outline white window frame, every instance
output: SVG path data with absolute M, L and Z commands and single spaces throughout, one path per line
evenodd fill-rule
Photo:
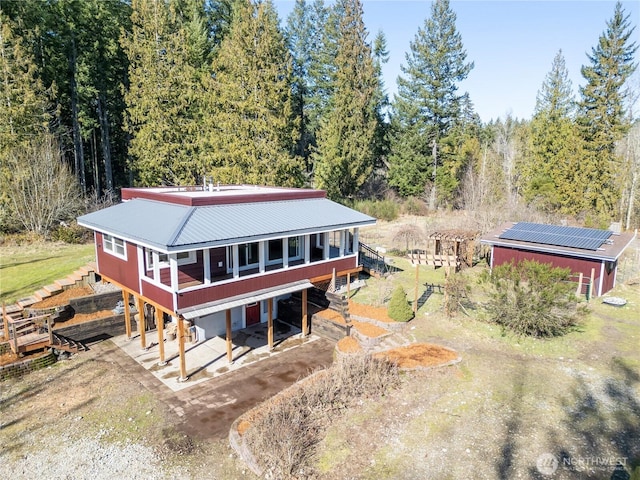
M 197 258 L 196 251 L 189 251 L 185 252 L 178 252 L 176 255 L 178 265 L 192 264 L 197 262 Z M 160 252 L 157 252 L 159 260 L 158 267 L 161 269 L 170 267 L 169 254 Z M 146 250 L 147 270 L 149 271 L 153 270 L 154 266 L 153 260 L 154 256 L 154 250 L 150 249 Z
M 103 251 L 109 254 L 127 261 L 127 256 L 126 243 L 123 239 L 104 233 L 102 234 L 103 246 Z
M 238 270 L 240 271 L 247 270 L 255 268 L 259 268 L 260 262 L 261 251 L 260 242 L 251 242 L 247 243 L 239 244 L 237 246 L 238 251 L 243 248 L 248 250 L 245 253 L 246 258 L 248 259 L 249 255 L 248 256 L 250 246 L 257 243 L 257 254 L 258 258 L 256 258 L 254 263 L 249 263 L 243 266 L 238 265 Z M 234 263 L 233 246 L 227 246 L 227 272 L 230 273 L 234 271 Z M 238 262 L 240 256 L 238 254 Z
M 289 254 L 288 257 L 289 260 L 299 260 L 304 258 L 304 254 L 305 250 L 304 248 L 305 238 L 304 236 L 296 236 L 287 238 L 287 249 L 291 248 L 290 241 L 295 240 L 297 244 L 295 245 L 296 251 L 296 255 L 291 255 L 291 252 L 288 251 Z

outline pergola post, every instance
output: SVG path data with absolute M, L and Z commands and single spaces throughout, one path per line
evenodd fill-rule
M 415 264 L 416 273 L 415 276 L 414 298 L 413 307 L 413 312 L 415 316 L 417 314 L 418 304 L 418 296 L 419 276 L 419 272 L 420 260 L 418 260 Z
M 137 297 L 137 307 L 139 320 L 138 323 L 138 332 L 140 336 L 141 346 L 142 350 L 146 348 L 146 332 L 145 334 L 146 327 L 144 307 L 145 303 L 142 297 Z
M 185 344 L 184 346 L 185 338 L 184 319 L 180 316 L 178 319 L 178 344 L 179 348 L 180 368 L 180 376 L 178 381 L 182 382 L 187 380 L 186 366 L 185 357 Z
M 2 308 L 3 321 L 4 337 L 4 341 L 8 341 L 9 339 L 9 334 L 8 317 L 6 313 L 6 305 L 3 301 Z
M 302 298 L 301 302 L 302 318 L 301 324 L 302 328 L 302 336 L 303 338 L 307 336 L 308 332 L 307 297 L 307 290 L 306 288 L 302 290 Z
M 127 340 L 130 340 L 131 336 L 131 319 L 130 315 L 131 315 L 129 303 L 129 293 L 124 289 L 122 290 L 124 306 L 125 324 L 125 328 Z
M 165 360 L 164 341 L 164 314 L 160 309 L 156 308 L 155 310 L 156 324 L 158 335 L 158 342 L 160 359 L 158 364 L 162 366 L 166 364 Z
M 227 359 L 230 365 L 233 363 L 232 346 L 232 342 L 231 325 L 232 325 L 231 318 L 231 310 L 227 308 L 226 313 L 226 345 Z
M 273 309 L 273 302 L 272 298 L 267 299 L 268 305 L 268 342 L 269 350 L 273 350 L 273 321 L 272 317 Z

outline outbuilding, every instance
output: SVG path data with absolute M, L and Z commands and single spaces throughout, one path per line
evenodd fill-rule
M 613 289 L 616 283 L 616 277 L 619 258 L 636 236 L 633 232 L 619 233 L 609 230 L 542 224 L 526 222 L 509 222 L 481 237 L 481 244 L 491 246 L 490 259 L 491 268 L 506 263 L 533 260 L 543 263 L 551 264 L 555 267 L 570 268 L 576 279 L 583 278 L 590 287 L 590 295 L 600 296 Z

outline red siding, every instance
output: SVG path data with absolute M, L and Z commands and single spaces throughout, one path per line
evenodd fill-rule
M 347 270 L 356 267 L 356 260 L 352 257 L 321 264 L 311 264 L 302 268 L 297 268 L 246 279 L 242 279 L 224 284 L 183 293 L 178 296 L 178 309 L 181 309 L 219 300 L 260 290 L 287 284 L 293 282 L 331 274 L 334 267 L 337 271 Z
M 98 273 L 116 281 L 134 291 L 139 293 L 139 285 L 137 251 L 137 246 L 126 242 L 127 261 L 103 251 L 103 240 L 101 232 L 96 232 L 96 245 Z
M 165 290 L 155 285 L 148 282 L 143 279 L 142 284 L 142 295 L 151 300 L 165 307 L 171 311 L 174 311 L 173 298 L 172 293 Z
M 613 287 L 613 279 L 615 268 L 607 272 L 607 268 L 604 269 L 603 288 L 601 292 L 597 291 L 599 284 L 599 279 L 601 272 L 601 261 L 592 259 L 584 259 L 554 254 L 530 251 L 499 246 L 494 246 L 492 265 L 497 266 L 512 260 L 519 262 L 523 260 L 533 260 L 543 263 L 551 264 L 556 267 L 566 268 L 570 268 L 572 273 L 577 274 L 582 273 L 584 277 L 590 278 L 592 269 L 595 269 L 596 289 L 596 294 L 601 295 L 609 290 Z

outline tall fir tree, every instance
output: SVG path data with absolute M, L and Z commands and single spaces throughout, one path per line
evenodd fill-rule
M 9 18 L 0 10 L 0 226 L 3 230 L 15 228 L 17 220 L 13 214 L 13 205 L 10 198 L 11 184 L 17 170 L 14 160 L 17 153 L 26 149 L 31 142 L 36 142 L 45 137 L 48 132 L 49 114 L 48 110 L 47 93 L 40 81 L 34 59 L 23 45 L 22 38 L 15 35 Z
M 581 163 L 581 176 L 585 182 L 582 193 L 593 213 L 604 221 L 610 219 L 614 214 L 620 194 L 620 187 L 615 180 L 620 163 L 615 153 L 615 142 L 621 138 L 630 126 L 625 110 L 626 92 L 624 88 L 625 83 L 638 67 L 633 58 L 638 48 L 633 35 L 635 27 L 630 24 L 629 15 L 625 14 L 620 2 L 616 2 L 613 18 L 606 23 L 607 27 L 599 38 L 597 46 L 588 54 L 589 64 L 582 67 L 581 73 L 587 84 L 580 88 L 581 99 L 579 120 L 586 149 L 586 157 Z
M 410 52 L 406 54 L 406 64 L 401 66 L 402 75 L 397 78 L 398 92 L 394 99 L 392 154 L 390 158 L 389 182 L 402 196 L 414 196 L 423 194 L 426 186 L 430 193 L 430 206 L 435 208 L 438 170 L 443 161 L 439 152 L 441 140 L 447 136 L 461 114 L 462 101 L 465 96 L 458 93 L 458 83 L 466 79 L 474 64 L 467 62 L 461 36 L 455 27 L 456 15 L 450 8 L 449 0 L 437 0 L 432 3 L 431 13 L 410 44 Z
M 578 177 L 580 170 L 579 166 L 582 156 L 581 143 L 575 120 L 575 100 L 564 57 L 561 50 L 554 57 L 551 70 L 546 76 L 537 96 L 535 111 L 530 127 L 529 144 L 527 157 L 522 166 L 521 176 L 522 192 L 526 201 L 547 212 L 560 212 L 566 214 L 577 214 L 585 209 L 584 200 L 574 185 L 582 183 Z
M 132 32 L 121 39 L 129 60 L 129 86 L 125 94 L 127 106 L 126 126 L 131 137 L 129 149 L 132 168 L 140 185 L 169 185 L 199 182 L 204 168 L 198 162 L 201 149 L 199 130 L 201 122 L 203 91 L 198 70 L 189 63 L 190 52 L 185 29 L 179 24 L 174 5 L 166 0 L 134 0 L 132 4 Z
M 369 178 L 374 168 L 376 152 L 376 135 L 378 131 L 378 77 L 370 46 L 367 42 L 367 33 L 363 20 L 363 12 L 360 0 L 341 0 L 337 7 L 343 11 L 339 24 L 338 49 L 335 61 L 335 83 L 334 92 L 330 100 L 330 112 L 322 121 L 318 135 L 318 146 L 314 154 L 316 186 L 327 190 L 328 197 L 336 199 L 351 198 L 359 194 L 362 187 Z
M 222 42 L 212 65 L 213 69 L 210 91 L 210 114 L 207 125 L 208 151 L 203 153 L 206 174 L 221 182 L 299 186 L 303 180 L 301 158 L 293 154 L 297 134 L 296 120 L 293 113 L 291 88 L 292 64 L 274 7 L 270 1 L 254 3 L 250 0 L 244 0 L 237 5 L 230 31 Z

